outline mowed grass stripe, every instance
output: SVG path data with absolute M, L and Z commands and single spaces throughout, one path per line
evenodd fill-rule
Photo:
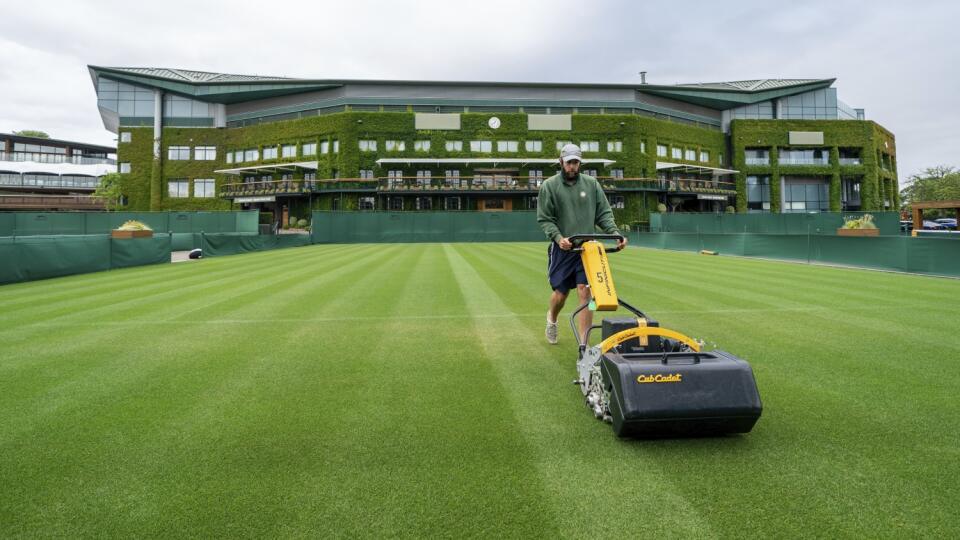
M 683 536 L 710 532 L 692 507 L 657 475 L 636 466 L 630 469 L 631 482 L 623 485 L 624 470 L 610 467 L 603 453 L 607 451 L 617 452 L 607 426 L 595 421 L 583 406 L 579 391 L 569 383 L 573 376 L 576 349 L 568 348 L 565 362 L 558 362 L 560 350 L 545 343 L 539 333 L 531 334 L 531 324 L 518 319 L 493 323 L 479 318 L 474 323 L 482 339 L 481 346 L 494 365 L 503 384 L 511 394 L 509 402 L 519 423 L 516 429 L 523 433 L 532 449 L 538 470 L 555 510 L 560 531 L 590 531 L 591 535 L 603 536 L 623 533 L 623 506 L 608 500 L 610 486 L 617 485 L 617 498 L 630 500 L 631 519 L 644 525 L 644 531 L 653 534 L 668 532 Z M 514 292 L 504 281 L 485 273 L 482 258 L 472 252 L 472 245 L 444 246 L 470 311 L 510 310 L 505 300 L 514 296 Z M 671 507 L 671 515 L 652 522 L 653 509 L 664 505 Z

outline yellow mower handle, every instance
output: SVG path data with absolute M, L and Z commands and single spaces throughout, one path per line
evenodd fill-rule
M 673 330 L 657 327 L 642 326 L 627 329 L 617 333 L 603 340 L 599 345 L 601 353 L 606 353 L 612 348 L 629 339 L 653 336 L 660 336 L 675 339 L 684 343 L 690 347 L 695 352 L 700 352 L 700 344 L 691 338 Z

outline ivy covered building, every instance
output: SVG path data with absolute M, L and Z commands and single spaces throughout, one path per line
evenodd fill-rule
M 731 205 L 741 212 L 791 212 L 898 208 L 894 135 L 838 99 L 833 79 L 756 80 L 703 84 L 655 85 L 298 79 L 220 74 L 176 69 L 89 67 L 105 127 L 118 135 L 117 162 L 128 207 L 135 210 L 256 208 L 302 216 L 310 209 L 427 211 L 434 210 L 510 211 L 536 208 L 539 183 L 556 172 L 558 148 L 571 141 L 584 150 L 584 170 L 600 179 L 620 223 L 644 222 L 660 202 L 675 211 L 722 211 Z

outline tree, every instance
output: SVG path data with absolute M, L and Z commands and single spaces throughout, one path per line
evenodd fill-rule
M 921 173 L 912 175 L 906 182 L 906 186 L 900 192 L 903 209 L 909 208 L 912 201 L 920 201 L 960 200 L 960 172 L 951 166 L 939 166 L 926 168 Z
M 100 178 L 100 182 L 93 195 L 95 197 L 103 200 L 108 211 L 113 210 L 117 210 L 121 207 L 122 191 L 121 183 L 122 177 L 119 173 L 109 173 Z
M 19 131 L 13 131 L 13 135 L 28 137 L 33 137 L 38 138 L 49 139 L 50 137 L 47 133 L 42 131 L 36 130 L 21 130 Z

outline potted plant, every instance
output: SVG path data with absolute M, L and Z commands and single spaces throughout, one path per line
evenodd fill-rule
M 851 219 L 845 221 L 842 227 L 838 228 L 837 232 L 838 236 L 879 236 L 879 230 L 873 222 L 873 216 L 870 214 L 865 214 L 860 218 Z
M 132 238 L 153 237 L 153 230 L 148 226 L 140 221 L 132 220 L 128 220 L 119 227 L 111 231 L 111 237 L 125 239 Z

